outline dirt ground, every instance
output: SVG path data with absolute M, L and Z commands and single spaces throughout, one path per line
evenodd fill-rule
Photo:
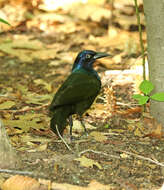
M 65 133 L 64 137 L 72 150 L 69 150 L 61 140 L 52 135 L 48 129 L 49 127 L 49 123 L 47 123 L 45 128 L 48 130 L 48 134 L 44 129 L 37 130 L 33 129 L 28 130 L 28 135 L 33 139 L 29 139 L 33 144 L 27 146 L 27 141 L 22 142 L 18 140 L 23 135 L 27 133 L 15 131 L 8 129 L 12 141 L 12 139 L 22 161 L 16 170 L 25 171 L 31 171 L 34 178 L 41 178 L 61 183 L 65 183 L 83 186 L 87 186 L 92 180 L 95 180 L 102 184 L 110 184 L 111 189 L 157 189 L 162 185 L 163 179 L 163 164 L 159 162 L 163 162 L 164 145 L 164 141 L 161 139 L 146 137 L 142 137 L 149 132 L 148 124 L 154 121 L 150 117 L 141 118 L 141 113 L 134 113 L 127 120 L 127 116 L 117 115 L 107 118 L 103 122 L 101 118 L 92 116 L 88 114 L 85 114 L 84 121 L 91 124 L 92 128 L 88 128 L 89 135 L 87 136 L 83 133 L 83 129 L 79 126 L 74 131 L 75 138 L 70 142 L 68 129 Z M 26 84 L 27 81 L 22 80 L 22 76 L 27 75 L 30 81 L 35 79 L 36 76 L 44 77 L 49 74 L 49 69 L 47 66 L 48 61 L 42 62 L 36 60 L 34 64 L 19 63 L 17 65 L 6 68 L 4 63 L 11 61 L 6 55 L 5 57 L 1 57 L 1 73 L 0 77 L 3 82 L 3 85 L 10 85 L 13 87 L 19 80 Z M 92 160 L 91 164 L 84 160 L 84 165 L 76 159 L 83 156 Z M 35 150 L 37 146 L 41 145 L 45 138 L 46 148 L 42 150 Z M 47 118 L 47 107 L 35 112 L 38 113 L 43 113 Z M 135 134 L 136 130 L 141 130 L 141 136 Z M 14 126 L 14 129 L 20 130 L 21 126 Z M 14 117 L 18 116 L 23 113 L 18 111 Z M 116 92 L 115 96 L 119 97 L 122 95 L 120 94 Z M 43 140 L 41 142 L 37 140 L 40 136 Z M 51 80 L 48 76 L 45 80 Z M 15 139 L 16 135 L 18 138 L 16 143 Z M 22 146 L 25 146 L 24 150 L 22 152 Z M 97 132 L 93 136 L 92 133 Z M 10 75 L 5 75 L 10 72 Z M 125 95 L 125 102 L 127 99 Z M 118 89 L 118 92 L 122 91 Z
M 139 39 L 136 25 L 131 23 L 130 19 L 122 23 L 123 17 L 119 20 L 117 16 L 121 14 L 124 16 L 129 14 L 129 8 L 126 7 L 125 12 L 114 12 L 116 19 L 112 27 L 108 27 L 109 22 L 105 19 L 101 22 L 93 21 L 91 17 L 82 20 L 63 13 L 56 16 L 57 20 L 51 21 L 50 13 L 45 15 L 44 12 L 40 12 L 43 17 L 37 17 L 19 25 L 16 28 L 0 33 L 0 114 L 6 130 L 10 138 L 12 145 L 17 151 L 19 163 L 13 170 L 31 172 L 28 176 L 36 179 L 40 179 L 54 183 L 61 183 L 62 187 L 58 188 L 53 187 L 48 189 L 75 189 L 76 186 L 66 187 L 66 184 L 70 184 L 80 186 L 86 189 L 102 190 L 106 189 L 113 190 L 157 190 L 162 186 L 164 179 L 164 137 L 162 136 L 161 127 L 149 113 L 149 102 L 146 107 L 146 111 L 142 112 L 142 109 L 132 97 L 133 94 L 137 92 L 138 86 L 142 79 L 142 71 L 139 75 L 136 70 L 142 63 L 141 54 L 139 46 Z M 100 94 L 91 108 L 84 115 L 83 119 L 88 131 L 88 135 L 84 134 L 83 129 L 75 115 L 73 129 L 73 140 L 70 142 L 69 129 L 69 125 L 64 133 L 64 138 L 69 148 L 49 130 L 49 122 L 48 107 L 56 91 L 69 74 L 74 60 L 78 52 L 84 49 L 91 49 L 99 51 L 111 53 L 113 58 L 103 59 L 95 63 L 95 68 L 99 74 L 103 84 Z M 1 173 L 0 177 L 6 179 L 14 175 Z M 45 31 L 41 31 L 41 27 L 44 22 Z M 146 44 L 145 30 L 143 36 Z M 50 19 L 48 23 L 47 18 Z

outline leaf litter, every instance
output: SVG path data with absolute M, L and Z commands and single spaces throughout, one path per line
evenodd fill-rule
M 13 145 L 17 150 L 24 164 L 18 169 L 34 171 L 37 179 L 41 174 L 46 179 L 52 182 L 67 183 L 82 186 L 89 185 L 85 188 L 104 189 L 159 189 L 163 181 L 163 153 L 164 149 L 163 134 L 160 124 L 156 123 L 149 113 L 149 104 L 147 107 L 148 113 L 141 117 L 141 109 L 132 97 L 133 93 L 138 93 L 138 88 L 139 84 L 142 79 L 142 75 L 138 33 L 134 28 L 137 28 L 134 9 L 134 5 L 129 1 L 120 0 L 115 3 L 113 12 L 115 19 L 112 26 L 108 26 L 111 15 L 111 8 L 108 4 L 102 5 L 91 3 L 90 5 L 84 4 L 80 6 L 76 5 L 63 10 L 58 10 L 53 13 L 42 14 L 38 5 L 38 11 L 34 12 L 33 19 L 26 20 L 23 16 L 15 25 L 17 26 L 13 32 L 3 33 L 0 36 L 0 93 L 1 97 L 0 104 L 0 113 Z M 99 73 L 102 79 L 103 87 L 100 94 L 91 109 L 84 114 L 84 121 L 88 127 L 89 132 L 89 136 L 83 135 L 83 130 L 79 129 L 79 124 L 75 118 L 73 132 L 76 139 L 69 144 L 74 154 L 68 151 L 64 144 L 53 135 L 49 128 L 49 121 L 47 104 L 49 104 L 56 90 L 69 74 L 74 59 L 77 53 L 83 49 L 89 49 L 110 52 L 114 57 L 98 61 L 95 68 Z M 30 10 L 22 4 L 23 8 L 19 14 L 24 16 L 24 11 Z M 64 135 L 65 140 L 69 143 L 68 128 Z M 13 11 L 11 17 L 11 25 L 15 18 Z M 25 21 L 20 28 L 17 23 L 21 24 L 23 18 Z M 97 187 L 92 181 L 96 179 Z M 5 9 L 6 4 L 2 10 L 6 14 Z M 98 14 L 91 14 L 96 10 Z M 143 37 L 146 42 L 145 31 Z M 23 32 L 18 33 L 19 29 Z M 71 187 L 75 190 L 76 186 Z M 6 27 L 4 31 L 9 30 Z M 107 187 L 102 184 L 107 184 Z

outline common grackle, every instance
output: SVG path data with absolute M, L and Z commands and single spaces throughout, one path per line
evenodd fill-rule
M 105 53 L 96 52 L 91 50 L 84 50 L 78 54 L 73 65 L 71 74 L 68 77 L 58 90 L 55 95 L 52 101 L 49 110 L 50 108 L 50 113 L 51 117 L 50 126 L 53 132 L 58 136 L 58 132 L 62 135 L 67 123 L 69 122 L 70 126 L 70 134 L 72 137 L 72 116 L 73 114 L 77 114 L 81 118 L 83 113 L 88 109 L 89 109 L 99 92 L 101 87 L 101 82 L 100 78 L 97 73 L 93 68 L 93 64 L 95 60 L 103 57 L 109 56 L 109 54 Z M 84 124 L 82 123 L 83 126 L 86 131 Z M 58 127 L 58 131 L 57 130 Z

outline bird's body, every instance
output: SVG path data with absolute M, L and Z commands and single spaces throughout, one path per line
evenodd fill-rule
M 67 123 L 67 120 L 71 115 L 76 114 L 80 116 L 88 109 L 89 109 L 99 92 L 101 88 L 101 82 L 99 77 L 97 73 L 93 68 L 92 66 L 95 60 L 101 57 L 104 57 L 109 55 L 104 53 L 99 53 L 89 50 L 85 50 L 78 54 L 78 55 L 74 63 L 72 70 L 72 72 L 58 90 L 55 95 L 50 106 L 51 119 L 51 123 L 50 126 L 54 133 L 58 135 L 58 133 L 56 129 L 56 125 L 58 128 L 58 132 L 62 135 Z M 71 132 L 72 134 L 72 129 Z

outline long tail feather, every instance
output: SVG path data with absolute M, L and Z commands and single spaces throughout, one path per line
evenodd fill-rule
M 59 108 L 55 109 L 52 113 L 51 111 L 51 117 L 52 117 L 50 122 L 50 126 L 53 132 L 58 136 L 58 135 L 56 128 L 56 124 L 58 128 L 58 130 L 62 137 L 65 128 L 66 128 L 67 123 L 67 119 L 70 114 L 70 108 L 66 107 L 61 107 L 63 108 Z

